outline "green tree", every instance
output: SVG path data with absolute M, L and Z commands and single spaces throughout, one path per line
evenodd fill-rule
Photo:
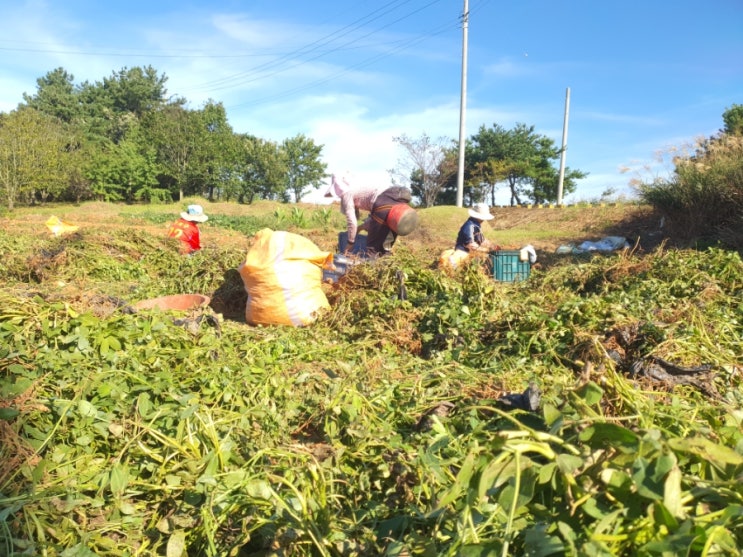
M 285 192 L 282 196 L 287 202 L 289 192 L 293 193 L 295 202 L 298 202 L 312 187 L 319 187 L 326 176 L 327 165 L 320 160 L 323 146 L 315 144 L 313 140 L 301 134 L 291 138 L 285 139 L 280 146 L 286 163 L 285 186 Z
M 26 105 L 48 115 L 53 116 L 66 123 L 71 123 L 79 119 L 81 112 L 80 97 L 73 82 L 74 76 L 60 67 L 49 72 L 43 77 L 37 79 L 37 89 L 35 95 L 22 94 Z
M 158 75 L 154 68 L 148 66 L 144 68 L 124 68 L 95 83 L 85 82 L 78 86 L 76 90 L 82 113 L 79 125 L 84 131 L 89 141 L 101 141 L 104 146 L 103 138 L 117 143 L 125 138 L 130 130 L 138 125 L 141 118 L 146 114 L 163 106 L 166 102 L 166 94 L 165 83 L 168 78 L 164 75 Z
M 8 114 L 0 113 L 0 185 L 8 210 L 14 209 L 16 202 L 24 199 L 28 202 L 32 201 L 37 191 L 59 191 L 64 188 L 66 175 L 64 155 L 67 144 L 65 132 L 59 120 L 30 107 L 23 106 Z
M 239 179 L 235 181 L 229 193 L 231 197 L 236 198 L 239 203 L 252 203 L 256 198 L 273 199 L 278 199 L 285 190 L 286 163 L 278 143 L 247 135 L 240 135 L 241 156 L 238 164 L 239 174 Z
M 197 139 L 196 165 L 192 166 L 192 193 L 200 193 L 206 195 L 210 200 L 214 199 L 223 184 L 233 176 L 237 161 L 239 144 L 232 128 L 229 124 L 224 106 L 220 103 L 209 99 L 198 113 L 201 127 Z
M 168 77 L 161 75 L 151 66 L 144 67 L 124 68 L 104 79 L 98 86 L 110 101 L 110 106 L 116 113 L 132 113 L 139 117 L 149 111 L 156 109 L 165 103 L 167 91 L 165 85 Z
M 734 104 L 724 112 L 722 116 L 725 126 L 722 132 L 733 135 L 743 135 L 743 105 Z
M 491 129 L 481 126 L 477 134 L 473 135 L 467 146 L 467 178 L 470 185 L 483 186 L 494 204 L 496 190 L 499 184 L 504 184 L 510 189 L 510 205 L 522 204 L 522 198 L 530 198 L 536 202 L 556 200 L 558 172 L 553 165 L 554 160 L 559 159 L 560 153 L 553 140 L 534 132 L 534 127 L 519 123 L 511 130 L 507 130 L 495 123 Z M 562 192 L 570 193 L 576 189 L 575 180 L 587 176 L 582 171 L 566 169 Z
M 196 111 L 188 110 L 178 103 L 165 105 L 162 109 L 149 112 L 143 119 L 144 132 L 157 152 L 158 160 L 161 166 L 160 182 L 162 187 L 169 190 L 173 198 L 182 201 L 184 197 L 184 189 L 188 184 L 191 173 L 191 165 L 196 164 L 196 156 L 201 136 L 207 133 L 199 115 Z
M 158 187 L 159 183 L 157 179 L 159 168 L 156 161 L 156 150 L 147 144 L 135 130 L 118 143 L 109 142 L 106 149 L 97 152 L 87 169 L 86 177 L 90 180 L 92 191 L 97 198 L 107 201 L 124 201 L 128 202 L 162 200 L 166 199 L 170 193 L 166 190 Z

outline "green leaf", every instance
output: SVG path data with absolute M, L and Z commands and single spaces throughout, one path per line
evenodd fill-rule
M 128 484 L 128 468 L 123 464 L 117 463 L 112 466 L 110 476 L 110 484 L 111 492 L 116 496 L 120 496 L 125 490 Z
M 166 557 L 180 557 L 185 555 L 186 547 L 186 532 L 183 530 L 176 530 L 168 539 L 166 551 Z
M 460 497 L 467 490 L 474 471 L 474 466 L 477 458 L 473 452 L 469 452 L 465 458 L 452 486 L 447 490 L 437 503 L 436 507 L 440 509 L 445 507 Z
M 580 440 L 587 443 L 592 447 L 601 447 L 610 446 L 626 453 L 635 453 L 639 449 L 640 439 L 638 435 L 626 428 L 614 423 L 609 423 L 597 422 L 584 429 L 579 435 Z
M 683 493 L 681 484 L 682 478 L 682 473 L 678 466 L 674 465 L 667 475 L 664 485 L 664 494 L 663 501 L 664 505 L 673 516 L 682 519 L 686 517 L 682 502 L 682 497 Z
M 549 403 L 543 403 L 543 412 L 546 423 L 550 426 L 557 422 L 558 420 L 562 419 L 563 415 L 558 408 L 553 405 Z
M 603 519 L 608 515 L 605 509 L 601 508 L 597 501 L 594 497 L 589 497 L 583 504 L 580 508 L 584 512 L 589 516 L 598 520 Z
M 661 525 L 667 528 L 671 531 L 676 531 L 679 527 L 679 523 L 665 504 L 660 502 L 652 502 L 651 515 L 655 522 L 655 526 L 656 530 Z
M 78 411 L 81 416 L 88 417 L 92 417 L 96 415 L 97 411 L 96 407 L 93 404 L 86 400 L 83 399 L 78 401 Z
M 556 462 L 561 472 L 567 475 L 572 475 L 584 465 L 584 458 L 564 453 L 557 456 Z
M 610 488 L 612 492 L 618 491 L 628 491 L 631 486 L 631 479 L 629 475 L 622 470 L 611 468 L 606 468 L 601 471 L 600 476 L 601 480 Z
M 638 495 L 650 499 L 660 501 L 663 497 L 663 482 L 658 480 L 655 473 L 655 463 L 644 458 L 639 458 L 634 461 L 632 478 L 636 486 Z
M 270 486 L 266 481 L 262 480 L 257 480 L 249 482 L 246 486 L 246 490 L 249 496 L 255 498 L 267 500 L 270 500 L 273 494 L 273 491 Z
M 539 468 L 538 481 L 539 484 L 544 484 L 550 482 L 554 478 L 557 467 L 557 462 L 549 462 Z
M 604 392 L 602 388 L 592 381 L 590 381 L 582 385 L 577 391 L 578 394 L 588 406 L 594 406 L 600 401 L 603 396 Z
M 669 439 L 668 444 L 673 450 L 694 455 L 714 465 L 724 465 L 729 464 L 737 466 L 743 464 L 743 456 L 727 446 L 715 443 L 707 438 L 698 436 L 689 438 L 675 438 Z
M 0 407 L 0 420 L 11 421 L 20 414 L 20 411 L 14 408 L 6 407 Z
M 566 549 L 559 537 L 552 535 L 548 533 L 550 526 L 546 524 L 538 524 L 526 530 L 524 545 L 524 554 L 533 557 L 545 557 L 556 554 L 564 554 Z
M 152 404 L 149 393 L 143 392 L 138 396 L 137 401 L 137 408 L 140 415 L 144 418 L 148 418 L 152 411 Z
M 80 543 L 76 545 L 68 548 L 59 553 L 60 557 L 96 557 L 95 553 Z
M 33 382 L 29 379 L 25 377 L 17 377 L 14 383 L 4 382 L 6 381 L 0 382 L 0 395 L 4 398 L 13 398 L 24 393 L 33 386 Z M 8 370 L 12 373 L 24 373 L 25 369 L 21 366 L 15 364 L 8 367 Z M 15 371 L 14 371 L 10 368 L 15 368 Z
M 456 555 L 459 557 L 497 557 L 501 555 L 501 552 L 491 547 L 478 544 L 469 544 L 461 547 Z

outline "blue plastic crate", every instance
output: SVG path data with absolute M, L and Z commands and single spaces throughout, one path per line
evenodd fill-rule
M 530 276 L 531 265 L 529 261 L 520 261 L 520 250 L 498 250 L 490 253 L 493 270 L 493 275 L 496 280 L 506 282 L 518 282 L 526 279 Z

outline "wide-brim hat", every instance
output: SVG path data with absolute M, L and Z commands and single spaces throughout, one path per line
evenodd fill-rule
M 490 220 L 494 218 L 494 216 L 490 212 L 489 206 L 485 203 L 476 203 L 472 208 L 468 209 L 469 216 L 481 220 Z
M 386 219 L 386 223 L 392 231 L 396 233 L 400 236 L 405 236 L 413 232 L 418 227 L 418 215 L 416 211 L 407 204 L 395 204 L 389 211 Z
M 330 185 L 326 191 L 323 197 L 333 197 L 335 196 L 340 197 L 351 188 L 352 179 L 348 170 L 340 174 L 331 174 L 331 181 Z
M 189 205 L 186 211 L 180 213 L 181 218 L 189 221 L 202 223 L 208 220 L 208 216 L 204 213 L 203 208 L 199 205 Z

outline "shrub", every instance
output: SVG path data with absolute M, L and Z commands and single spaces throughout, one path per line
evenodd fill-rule
M 644 183 L 639 186 L 642 199 L 652 205 L 666 217 L 668 227 L 677 238 L 693 243 L 721 243 L 734 248 L 743 247 L 743 172 L 743 135 L 724 134 L 699 142 L 693 155 L 676 157 L 674 161 L 675 168 L 672 178 L 667 180 L 659 178 L 650 183 Z

